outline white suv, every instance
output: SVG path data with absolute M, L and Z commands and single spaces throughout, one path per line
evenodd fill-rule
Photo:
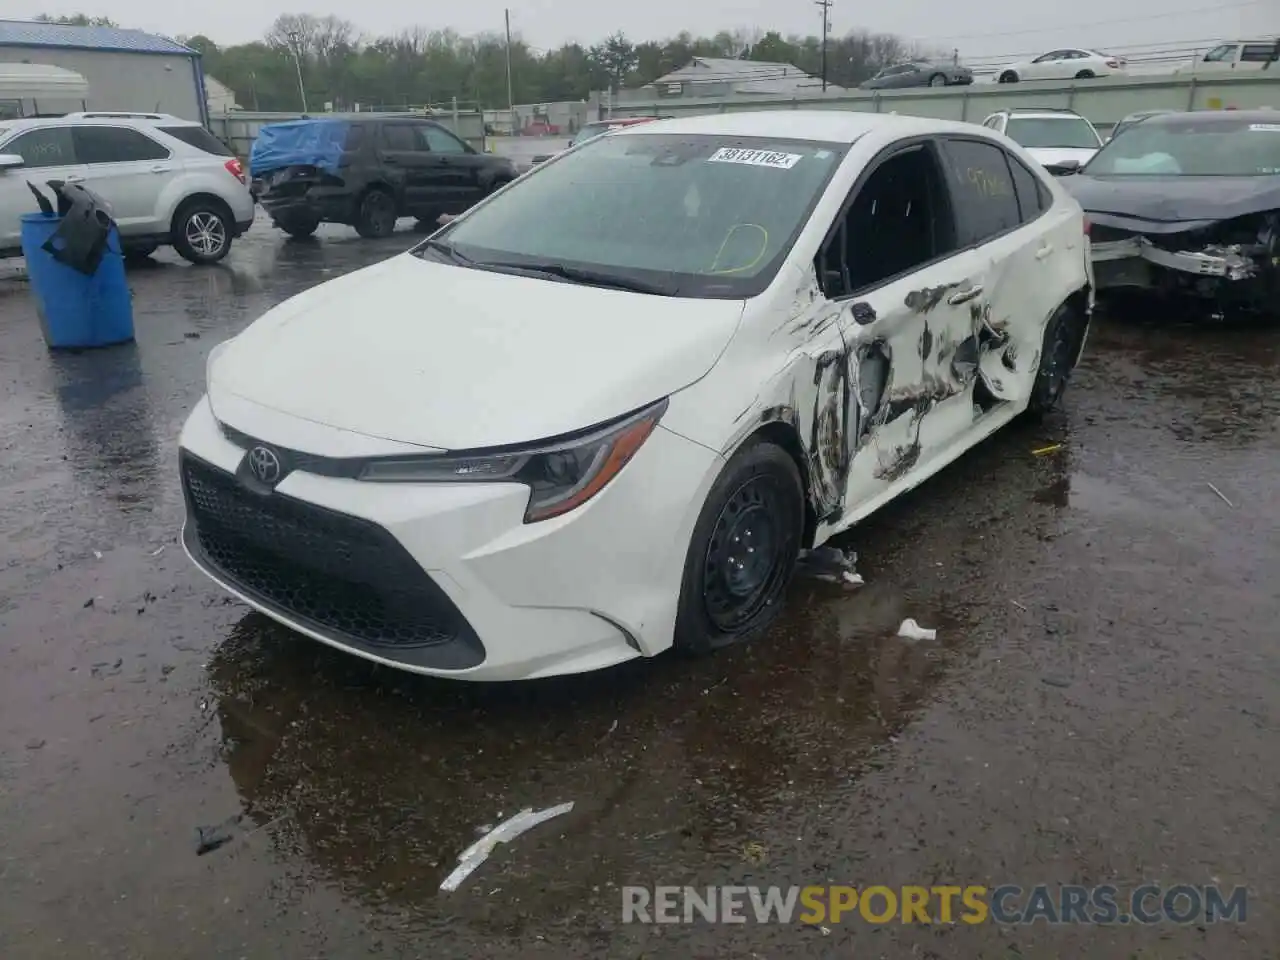
M 129 256 L 146 256 L 162 245 L 171 244 L 181 256 L 195 264 L 213 264 L 226 256 L 234 238 L 243 233 L 254 220 L 255 206 L 239 159 L 200 124 L 166 115 L 92 112 L 47 119 L 21 119 L 0 123 L 0 257 L 20 256 L 20 215 L 39 210 L 27 182 L 42 187 L 50 179 L 82 184 L 108 201 Z
M 1007 136 L 1022 146 L 1040 164 L 1057 174 L 1086 164 L 1102 145 L 1102 139 L 1090 120 L 1071 110 L 1052 108 L 1012 109 L 997 112 L 984 119 L 983 125 Z

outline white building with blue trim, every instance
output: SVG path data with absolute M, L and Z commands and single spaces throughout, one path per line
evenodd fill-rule
M 129 29 L 68 25 L 35 21 L 0 20 L 0 63 L 47 64 L 76 72 L 88 83 L 87 109 L 101 111 L 160 112 L 208 124 L 208 109 L 200 53 L 168 38 Z M 84 110 L 78 101 L 68 106 L 40 103 L 40 113 Z

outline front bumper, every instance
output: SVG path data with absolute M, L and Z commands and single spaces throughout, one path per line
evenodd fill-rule
M 371 660 L 413 672 L 473 680 L 514 680 L 588 671 L 662 651 L 671 645 L 685 555 L 697 513 L 722 462 L 716 454 L 659 427 L 626 467 L 598 496 L 570 514 L 531 525 L 522 521 L 528 490 L 519 484 L 400 484 L 372 483 L 306 472 L 304 462 L 269 492 L 243 479 L 244 439 L 231 440 L 216 421 L 206 397 L 188 417 L 179 445 L 187 517 L 182 542 L 193 562 L 219 584 L 256 609 L 310 637 Z M 264 419 L 274 434 L 256 439 L 290 449 L 279 419 Z M 235 429 L 251 436 L 254 425 L 240 418 Z
M 1221 306 L 1256 308 L 1270 303 L 1280 288 L 1280 272 L 1265 263 L 1265 259 L 1237 246 L 1210 245 L 1198 250 L 1174 250 L 1162 248 L 1141 235 L 1091 244 L 1091 256 L 1098 291 L 1103 292 L 1127 289 L 1192 297 L 1215 302 Z

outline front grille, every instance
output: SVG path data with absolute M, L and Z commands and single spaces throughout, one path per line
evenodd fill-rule
M 274 492 L 263 494 L 246 488 L 236 477 L 182 451 L 180 467 L 188 514 L 187 544 L 215 572 L 259 602 L 327 636 L 363 647 L 411 650 L 454 644 L 450 667 L 470 666 L 483 660 L 483 647 L 460 611 L 390 533 L 375 524 Z

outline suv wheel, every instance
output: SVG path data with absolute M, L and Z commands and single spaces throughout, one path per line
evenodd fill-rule
M 394 229 L 397 218 L 397 212 L 394 198 L 386 190 L 374 189 L 367 192 L 361 200 L 356 219 L 355 227 L 360 236 L 371 239 L 376 239 L 390 236 Z
M 172 239 L 174 247 L 181 256 L 194 264 L 203 265 L 216 263 L 223 259 L 229 251 L 232 240 L 229 224 L 230 218 L 226 208 L 211 200 L 195 200 L 183 205 L 175 216 Z

